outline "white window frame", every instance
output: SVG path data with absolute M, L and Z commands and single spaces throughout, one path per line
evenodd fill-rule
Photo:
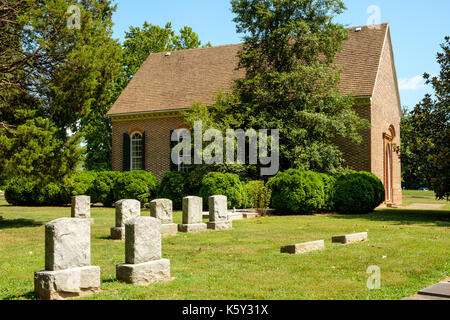
M 143 134 L 139 131 L 135 131 L 130 134 L 130 170 L 132 171 L 139 170 L 143 170 L 142 165 L 142 160 L 144 156 L 143 154 L 145 151 L 145 147 L 143 144 Z M 142 150 L 142 154 L 140 158 L 140 167 L 138 168 L 134 168 L 133 163 L 133 161 L 135 157 L 133 157 L 133 148 L 134 144 L 133 142 L 133 138 L 137 133 L 140 137 L 141 144 Z

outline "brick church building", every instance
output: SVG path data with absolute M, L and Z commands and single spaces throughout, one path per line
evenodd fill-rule
M 113 125 L 112 134 L 112 156 L 113 170 L 119 171 L 138 170 L 146 170 L 154 173 L 160 180 L 166 171 L 172 170 L 170 151 L 171 144 L 170 133 L 184 124 L 180 111 L 186 110 L 195 102 L 200 101 L 208 105 L 212 104 L 214 95 L 221 91 L 230 91 L 235 79 L 244 76 L 244 70 L 237 70 L 238 59 L 237 54 L 242 44 L 151 54 L 138 71 L 108 113 Z M 363 141 L 359 146 L 342 140 L 338 142 L 344 154 L 347 166 L 358 171 L 362 170 L 372 172 L 382 180 L 385 186 L 387 202 L 402 203 L 401 178 L 401 165 L 399 157 L 393 150 L 395 145 L 400 146 L 400 134 L 401 106 L 389 27 L 388 23 L 370 27 L 366 26 L 348 29 L 350 37 L 343 45 L 343 49 L 337 56 L 335 61 L 342 69 L 340 88 L 343 94 L 353 94 L 356 102 L 355 108 L 360 116 L 370 121 L 372 127 L 362 133 Z

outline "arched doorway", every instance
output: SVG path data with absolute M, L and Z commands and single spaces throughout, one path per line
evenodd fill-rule
M 385 168 L 385 181 L 386 197 L 386 201 L 388 202 L 392 202 L 392 182 L 393 184 L 392 177 L 392 145 L 389 143 L 387 143 L 385 153 L 386 153 L 385 157 L 386 161 Z
M 384 174 L 384 182 L 386 197 L 386 202 L 393 202 L 393 140 L 395 136 L 395 131 L 393 126 L 391 125 L 388 132 L 384 134 Z

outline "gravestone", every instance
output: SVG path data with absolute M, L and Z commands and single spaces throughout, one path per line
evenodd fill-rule
M 348 244 L 358 242 L 363 242 L 368 240 L 368 233 L 366 232 L 362 232 L 364 233 L 358 233 L 345 235 L 337 236 L 332 237 L 332 241 L 333 243 L 337 243 Z
M 115 227 L 111 228 L 110 234 L 112 239 L 121 240 L 125 239 L 125 226 L 127 222 L 135 218 L 140 217 L 141 213 L 141 204 L 138 200 L 126 199 L 115 202 L 115 208 L 116 222 Z
M 192 196 L 187 197 L 183 198 L 183 217 L 182 224 L 178 225 L 178 231 L 187 233 L 190 232 L 199 232 L 207 230 L 207 224 L 202 223 L 203 219 L 202 212 L 203 203 L 203 199 L 200 197 Z
M 224 230 L 232 228 L 232 221 L 228 220 L 227 197 L 222 195 L 213 196 L 209 197 L 208 201 L 209 207 L 210 220 L 207 224 L 207 229 L 218 230 Z
M 160 220 L 162 224 L 161 227 L 161 232 L 163 236 L 176 235 L 178 231 L 178 225 L 173 223 L 173 204 L 171 200 L 167 199 L 157 199 L 150 202 L 150 214 L 151 216 Z
M 325 248 L 325 245 L 324 240 L 318 240 L 320 241 L 315 241 L 303 243 L 287 246 L 281 247 L 281 253 L 298 254 L 302 254 L 318 250 L 321 250 Z
M 89 220 L 92 224 L 94 221 L 91 217 L 91 200 L 90 196 L 78 195 L 80 196 L 74 196 L 72 197 L 71 208 L 71 218 L 89 219 Z
M 151 217 L 138 217 L 127 222 L 125 227 L 126 231 L 125 242 L 125 264 L 120 264 L 116 266 L 116 276 L 118 280 L 132 284 L 144 285 L 156 282 L 166 281 L 170 281 L 170 260 L 161 258 L 161 220 Z
M 90 223 L 88 219 L 70 218 L 61 218 L 53 221 L 45 225 L 45 271 L 41 271 L 35 272 L 34 279 L 35 293 L 38 298 L 45 300 L 59 300 L 83 296 L 100 291 L 100 268 L 96 266 L 90 266 Z

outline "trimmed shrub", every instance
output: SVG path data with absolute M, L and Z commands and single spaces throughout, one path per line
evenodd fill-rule
M 76 173 L 71 177 L 66 180 L 61 188 L 61 196 L 62 204 L 70 204 L 72 196 L 85 195 L 91 195 L 94 182 L 98 174 L 98 173 L 94 172 L 87 171 L 81 172 Z
M 93 183 L 91 190 L 91 200 L 93 204 L 99 202 L 108 207 L 112 207 L 115 202 L 114 191 L 115 186 L 117 179 L 121 176 L 122 172 L 112 171 L 105 171 L 99 173 Z
M 324 182 L 322 180 L 319 174 L 314 172 L 294 169 L 291 169 L 284 172 L 280 172 L 274 177 L 269 180 L 268 186 L 272 191 L 272 207 L 282 214 L 311 214 L 320 210 L 325 204 Z
M 336 185 L 336 178 L 327 174 L 319 173 L 319 175 L 322 180 L 324 184 L 324 204 L 321 209 L 321 211 L 326 212 L 330 212 L 334 210 L 334 197 Z
M 372 173 L 363 171 L 359 173 L 363 175 L 364 175 L 368 178 L 372 185 L 375 191 L 374 201 L 373 206 L 375 208 L 385 201 L 385 199 L 386 195 L 384 186 L 380 179 L 375 175 Z
M 237 175 L 229 173 L 210 172 L 204 176 L 200 190 L 200 195 L 203 199 L 204 203 L 207 205 L 209 196 L 218 195 L 223 195 L 227 196 L 228 200 L 228 208 L 243 208 L 244 204 L 244 199 L 245 195 L 243 189 L 242 183 Z
M 336 187 L 334 199 L 335 207 L 338 212 L 344 214 L 363 214 L 372 212 L 375 208 L 383 202 L 381 198 L 373 177 L 371 177 L 365 173 L 353 172 L 339 177 L 336 182 Z
M 61 197 L 61 190 L 60 186 L 54 183 L 50 183 L 41 187 L 36 184 L 33 193 L 33 205 L 44 206 L 54 206 L 63 205 Z
M 114 187 L 114 199 L 117 201 L 123 199 L 134 199 L 140 201 L 142 207 L 147 207 L 152 197 L 156 197 L 157 185 L 157 180 L 153 174 L 145 171 L 132 171 L 122 173 L 117 179 L 116 183 Z
M 189 195 L 187 184 L 189 175 L 184 172 L 167 172 L 164 176 L 158 190 L 158 197 L 163 198 L 169 199 L 173 201 L 173 206 L 175 210 L 182 210 L 182 198 Z
M 20 206 L 33 205 L 33 193 L 35 189 L 36 183 L 31 179 L 23 177 L 17 177 L 19 178 L 14 178 L 8 181 L 4 191 L 6 201 L 10 204 L 16 206 Z

